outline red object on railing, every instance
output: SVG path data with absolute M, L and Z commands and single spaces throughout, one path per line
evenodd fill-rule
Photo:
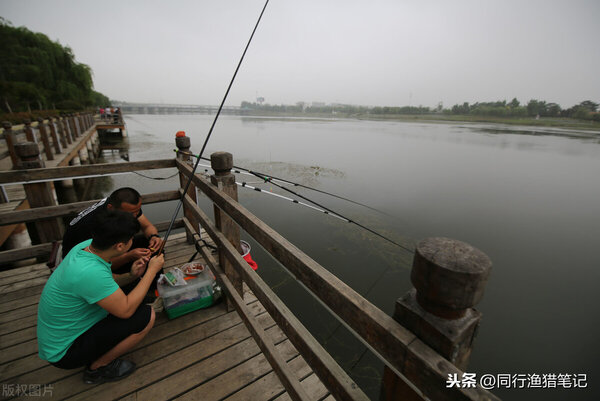
M 241 244 L 242 256 L 250 266 L 253 270 L 257 270 L 258 266 L 256 262 L 254 261 L 253 260 L 250 253 L 251 247 L 249 243 L 243 240 L 241 240 Z
M 247 254 L 243 256 L 243 257 L 253 270 L 257 270 L 258 266 L 256 262 L 252 260 L 250 253 Z
M 184 137 L 186 136 L 185 131 L 179 131 L 176 133 L 176 137 Z

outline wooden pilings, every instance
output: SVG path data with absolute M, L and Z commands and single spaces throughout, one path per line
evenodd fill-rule
M 225 152 L 216 152 L 211 155 L 211 166 L 215 173 L 211 178 L 210 182 L 234 200 L 238 200 L 237 186 L 235 180 L 235 175 L 231 173 L 233 166 L 233 158 L 231 153 Z M 230 243 L 241 253 L 240 232 L 239 226 L 224 212 L 216 205 L 214 207 L 215 225 L 225 236 Z M 219 262 L 225 273 L 239 294 L 243 296 L 242 279 L 222 250 L 220 248 L 219 253 Z
M 10 122 L 6 121 L 2 122 L 3 133 L 2 136 L 7 145 L 8 154 L 10 157 L 14 169 L 19 163 L 14 147 L 17 143 L 25 141 L 29 142 L 33 142 L 38 145 L 43 156 L 46 161 L 51 161 L 57 158 L 57 154 L 62 154 L 68 147 L 85 133 L 87 135 L 89 131 L 94 125 L 93 117 L 88 113 L 79 115 L 66 115 L 59 118 L 55 118 L 51 117 L 46 120 L 38 118 L 34 126 L 30 120 L 25 120 L 22 129 L 15 129 Z M 83 149 L 78 149 L 78 153 L 86 153 L 78 156 L 85 162 L 94 163 L 99 150 L 99 138 L 96 132 L 91 137 L 87 138 Z
M 177 159 L 186 162 L 190 162 L 190 157 L 188 153 L 190 149 L 191 143 L 190 138 L 186 136 L 176 136 L 176 146 L 179 151 L 177 154 Z M 196 192 L 196 188 L 194 184 L 190 182 L 187 193 L 194 202 L 197 202 Z M 184 206 L 184 216 L 197 227 L 198 223 L 190 210 Z M 179 175 L 181 188 L 185 188 L 188 179 L 181 173 Z M 194 233 L 186 227 L 186 233 L 188 242 L 191 243 L 194 241 L 193 235 Z
M 492 262 L 484 253 L 468 244 L 450 238 L 428 238 L 418 244 L 415 251 L 411 278 L 414 288 L 396 302 L 394 319 L 412 332 L 422 341 L 462 371 L 466 370 L 482 314 L 473 308 L 481 299 L 491 270 Z M 401 379 L 386 367 L 382 389 L 382 400 L 418 400 L 423 399 Z M 410 364 L 414 369 L 418 369 L 418 364 Z
M 2 124 L 4 131 L 4 137 L 7 144 L 7 147 L 13 166 L 15 166 L 18 164 L 19 160 L 16 154 L 14 147 L 17 143 L 16 134 L 13 132 L 11 123 L 5 120 Z
M 34 208 L 48 206 L 57 206 L 56 196 L 50 182 L 40 182 L 42 183 L 23 184 L 30 208 Z M 18 143 L 15 146 L 16 153 L 19 158 L 19 169 L 26 169 L 45 168 L 45 163 L 39 156 L 39 148 L 37 144 L 33 142 Z M 64 227 L 59 219 L 55 218 L 51 219 L 36 220 L 35 225 L 39 242 L 43 243 L 61 239 L 64 231 Z
M 211 183 L 234 200 L 238 200 L 237 186 L 235 180 L 235 176 L 231 171 L 233 167 L 233 157 L 231 153 L 225 152 L 216 152 L 211 155 L 211 166 L 215 173 L 211 178 Z M 215 225 L 225 236 L 227 239 L 241 254 L 240 229 L 233 219 L 232 219 L 215 204 L 214 207 Z M 219 263 L 222 268 L 238 293 L 243 297 L 243 289 L 241 277 L 225 254 L 223 249 L 219 249 Z M 185 133 L 181 132 L 176 135 L 176 145 L 179 151 L 177 155 L 178 159 L 185 162 L 190 162 L 189 150 L 191 146 L 191 142 L 189 137 L 185 136 Z M 197 227 L 198 221 L 193 212 L 184 206 L 184 216 Z M 192 182 L 186 193 L 196 204 L 196 188 Z M 189 179 L 180 173 L 180 184 L 183 189 Z M 193 240 L 193 232 L 187 232 L 188 240 Z M 228 299 L 228 310 L 234 310 L 233 306 Z

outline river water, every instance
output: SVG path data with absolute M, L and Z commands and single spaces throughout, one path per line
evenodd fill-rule
M 488 254 L 494 266 L 482 301 L 477 307 L 484 315 L 467 372 L 478 374 L 542 375 L 547 374 L 586 375 L 586 389 L 497 389 L 492 392 L 507 400 L 597 399 L 600 326 L 597 310 L 600 299 L 596 287 L 600 282 L 600 180 L 600 133 L 487 124 L 410 123 L 406 122 L 221 116 L 204 156 L 221 149 L 232 153 L 236 165 L 305 184 L 369 205 L 377 211 L 296 187 L 292 189 L 412 249 L 420 239 L 435 236 L 451 237 L 468 243 Z M 240 202 L 289 240 L 388 314 L 393 314 L 395 300 L 409 290 L 412 253 L 345 222 L 277 198 L 239 188 Z M 373 399 L 377 399 L 382 365 L 356 341 L 275 262 L 253 241 L 252 256 L 260 266 L 258 271 L 324 345 L 333 352 L 340 363 Z M 174 133 L 183 129 L 192 140 L 192 150 L 198 153 L 214 117 L 206 115 L 125 115 L 130 145 L 130 161 L 174 157 Z M 104 191 L 127 185 L 136 187 L 143 193 L 171 189 L 178 185 L 177 177 L 157 182 L 133 174 L 114 177 Z M 152 222 L 169 220 L 176 204 L 143 207 Z M 155 177 L 169 177 L 175 170 L 156 170 L 143 173 Z M 238 176 L 238 181 L 257 182 L 256 177 Z M 257 186 L 290 195 L 268 185 Z M 205 199 L 200 201 L 210 210 Z

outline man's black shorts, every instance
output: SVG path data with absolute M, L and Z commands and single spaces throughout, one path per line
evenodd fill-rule
M 133 334 L 141 332 L 149 323 L 151 316 L 151 306 L 142 304 L 130 318 L 126 319 L 121 319 L 109 314 L 107 317 L 97 323 L 76 339 L 61 360 L 52 363 L 52 365 L 64 369 L 72 369 L 89 365 L 114 347 L 123 340 Z

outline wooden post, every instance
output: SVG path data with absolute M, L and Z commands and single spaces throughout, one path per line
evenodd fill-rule
M 65 133 L 66 133 L 69 144 L 72 144 L 74 141 L 74 135 L 72 131 L 72 128 L 70 123 L 68 114 L 64 114 L 63 116 L 62 114 L 62 122 L 65 129 Z
M 84 119 L 82 115 L 78 114 L 77 117 L 77 118 L 80 128 L 82 135 L 86 130 L 87 132 L 87 128 L 84 123 Z
M 4 135 L 11 160 L 14 167 L 18 166 L 19 159 L 16 154 L 14 146 L 16 145 L 17 141 L 15 133 L 12 130 L 12 124 L 8 121 L 3 121 L 2 124 L 4 131 Z
M 92 139 L 90 138 L 86 143 L 86 147 L 89 159 L 90 164 L 94 164 L 96 161 L 96 156 L 93 149 L 92 144 Z
M 62 116 L 58 118 L 57 123 L 59 130 L 60 135 L 64 140 L 64 148 L 68 147 L 68 145 L 72 143 L 72 141 L 69 130 L 68 124 L 67 124 L 64 116 Z
M 37 119 L 38 123 L 38 129 L 40 133 L 41 138 L 44 145 L 44 150 L 46 157 L 47 160 L 52 160 L 55 158 L 54 157 L 47 132 L 44 125 L 44 120 L 40 117 Z
M 74 113 L 73 116 L 74 125 L 75 125 L 77 131 L 78 137 L 79 137 L 83 135 L 83 131 L 79 121 L 79 117 L 78 113 Z
M 396 302 L 394 319 L 411 331 L 422 341 L 461 370 L 467 367 L 473 344 L 481 318 L 481 313 L 473 308 L 481 299 L 491 270 L 492 262 L 484 253 L 468 244 L 457 240 L 446 238 L 428 238 L 418 243 L 414 256 L 411 277 L 414 288 Z M 405 399 L 403 392 L 409 386 L 386 367 L 382 387 L 382 400 L 396 400 Z M 406 398 L 410 400 L 418 398 Z
M 79 136 L 75 122 L 74 116 L 71 114 L 70 114 L 66 116 L 69 124 L 71 135 L 73 139 L 74 142 Z
M 211 155 L 211 167 L 216 173 L 210 177 L 212 184 L 236 201 L 238 200 L 237 187 L 235 180 L 235 175 L 230 172 L 233 167 L 233 158 L 231 153 L 225 152 L 216 152 Z M 215 205 L 214 207 L 215 225 L 236 248 L 241 254 L 240 230 L 236 223 L 225 213 L 223 212 Z M 241 277 L 226 257 L 223 251 L 219 249 L 219 262 L 228 277 L 239 294 L 243 297 L 243 290 Z M 234 308 L 230 305 L 228 300 L 228 308 Z
M 62 152 L 62 148 L 66 146 L 59 138 L 57 130 L 54 121 L 52 117 L 48 117 L 48 125 L 53 142 L 55 153 L 58 154 Z
M 38 143 L 37 138 L 31 126 L 31 120 L 29 119 L 25 119 L 24 122 L 24 131 L 26 135 L 27 141 L 31 142 Z
M 50 182 L 23 184 L 27 199 L 31 208 L 57 205 L 56 199 Z M 39 148 L 37 144 L 32 142 L 18 143 L 15 146 L 16 153 L 20 160 L 19 169 L 45 168 L 45 162 L 39 158 Z M 37 220 L 35 225 L 40 242 L 45 243 L 62 239 L 64 230 L 61 220 L 57 218 Z
M 175 140 L 177 148 L 181 152 L 189 152 L 191 145 L 190 137 L 184 136 L 182 137 L 176 137 Z M 184 205 L 184 215 L 194 226 L 194 228 L 198 227 L 198 223 L 195 218 L 193 213 Z M 187 193 L 193 200 L 196 204 L 197 200 L 196 193 L 196 188 L 194 184 L 190 183 Z M 190 155 L 183 153 L 177 153 L 177 159 L 187 162 L 190 160 Z M 193 232 L 189 231 L 186 225 L 186 234 L 188 243 L 192 243 L 194 241 Z M 180 181 L 180 187 L 184 189 L 188 179 L 182 174 L 179 175 Z

